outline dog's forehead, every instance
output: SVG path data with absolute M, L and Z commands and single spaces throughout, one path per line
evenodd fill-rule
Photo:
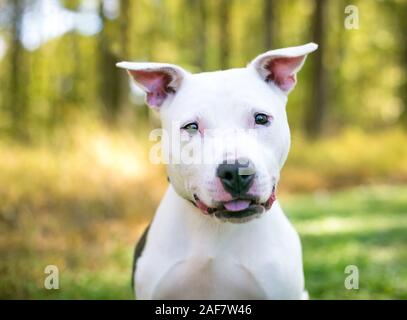
M 198 92 L 207 96 L 213 95 L 218 96 L 222 93 L 237 94 L 242 91 L 238 89 L 247 88 L 248 90 L 251 84 L 255 84 L 261 80 L 258 75 L 247 68 L 238 68 L 234 69 L 193 74 L 185 81 L 185 92 L 196 93 Z
M 221 71 L 208 72 L 189 75 L 184 81 L 180 90 L 171 104 L 163 113 L 169 113 L 171 118 L 176 117 L 178 118 L 191 117 L 196 113 L 213 113 L 215 108 L 218 115 L 223 112 L 228 113 L 229 117 L 237 116 L 238 110 L 265 109 L 276 107 L 286 102 L 284 94 L 279 93 L 277 89 L 264 82 L 254 70 L 247 68 L 241 68 Z M 229 113 L 233 111 L 234 114 Z

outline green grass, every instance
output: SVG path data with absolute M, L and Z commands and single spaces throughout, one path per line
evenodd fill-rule
M 311 297 L 317 299 L 407 299 L 407 187 L 401 187 L 377 186 L 375 187 L 360 187 L 345 191 L 333 193 L 317 193 L 313 195 L 307 195 L 288 197 L 282 200 L 285 210 L 301 235 L 303 247 L 304 262 L 306 285 Z M 346 275 L 344 271 L 347 265 L 357 265 L 359 272 L 359 290 L 347 290 L 344 285 Z
M 301 235 L 303 250 L 306 285 L 312 299 L 407 299 L 407 186 L 377 186 L 375 187 L 360 187 L 338 192 L 295 195 L 283 195 L 279 198 L 287 214 Z M 71 217 L 56 221 L 52 221 L 52 217 L 35 219 L 33 212 L 19 212 L 21 221 L 2 221 L 2 233 L 10 237 L 8 246 L 1 246 L 0 276 L 0 298 L 59 299 L 132 299 L 130 281 L 131 259 L 134 242 L 143 228 L 138 218 L 103 215 L 102 217 L 95 215 L 79 221 Z M 43 288 L 44 269 L 47 264 L 56 264 L 60 270 L 60 289 L 48 291 Z M 344 287 L 345 271 L 346 265 L 356 265 L 359 269 L 359 290 L 348 290 Z M 52 224 L 63 225 L 53 232 Z

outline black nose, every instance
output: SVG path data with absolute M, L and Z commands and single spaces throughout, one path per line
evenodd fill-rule
M 252 185 L 254 180 L 255 174 L 254 166 L 250 160 L 246 158 L 240 158 L 235 161 L 236 162 L 231 164 L 226 162 L 226 161 L 219 165 L 217 169 L 217 175 L 220 179 L 226 191 L 235 197 L 246 193 Z

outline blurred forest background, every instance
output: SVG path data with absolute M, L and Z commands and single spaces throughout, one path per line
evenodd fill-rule
M 297 45 L 313 41 L 319 44 L 319 50 L 311 55 L 299 75 L 299 83 L 290 97 L 287 108 L 293 136 L 292 150 L 283 173 L 279 196 L 281 204 L 301 235 L 303 243 L 306 284 L 312 298 L 362 299 L 367 298 L 407 298 L 407 0 L 289 0 L 23 0 L 0 0 L 0 298 L 131 298 L 130 279 L 132 247 L 150 219 L 167 185 L 164 168 L 151 165 L 148 161 L 148 132 L 159 125 L 157 116 L 144 105 L 142 93 L 129 83 L 126 72 L 115 68 L 115 62 L 123 60 L 169 62 L 196 72 L 243 66 L 260 53 L 275 48 Z M 44 290 L 44 267 L 55 264 L 60 270 L 60 290 Z M 358 265 L 360 274 L 359 290 L 347 290 L 344 286 L 346 265 Z M 359 17 L 359 29 L 347 29 L 344 25 L 347 5 L 357 6 Z

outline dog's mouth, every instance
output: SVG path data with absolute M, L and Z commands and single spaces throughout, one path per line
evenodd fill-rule
M 199 199 L 199 198 L 195 193 L 194 197 L 195 201 L 194 203 L 204 214 L 214 216 L 220 219 L 234 222 L 247 221 L 254 217 L 258 216 L 264 212 L 270 209 L 272 205 L 276 199 L 275 190 L 275 186 L 274 186 L 271 194 L 267 201 L 261 203 L 257 197 L 251 195 L 247 195 L 241 196 L 230 201 L 221 202 L 215 207 L 209 207 Z

